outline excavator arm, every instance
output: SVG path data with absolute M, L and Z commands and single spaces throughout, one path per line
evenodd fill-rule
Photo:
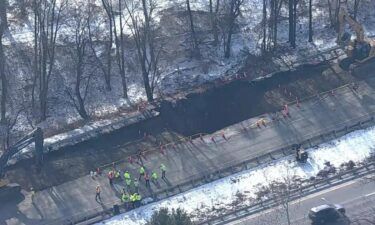
M 365 35 L 363 26 L 352 18 L 345 7 L 341 7 L 340 12 L 338 18 L 339 25 L 338 38 L 338 42 L 339 44 L 343 42 L 343 38 L 345 26 L 346 23 L 348 23 L 350 27 L 356 34 L 356 40 L 359 42 L 364 42 L 365 40 Z

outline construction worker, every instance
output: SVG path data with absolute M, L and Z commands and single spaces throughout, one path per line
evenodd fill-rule
M 146 187 L 150 187 L 150 181 L 149 183 L 150 179 L 150 178 L 148 174 L 146 173 L 145 172 L 144 178 L 146 185 Z
M 120 173 L 117 169 L 117 171 L 115 171 L 115 178 L 116 180 L 120 178 Z
M 96 195 L 95 199 L 97 202 L 101 202 L 101 198 L 100 193 L 101 193 L 101 189 L 99 185 L 97 185 L 96 188 Z
M 160 166 L 160 168 L 162 175 L 162 179 L 166 178 L 166 175 L 165 177 L 166 173 L 166 169 L 167 170 L 166 166 L 162 163 Z
M 127 187 L 129 188 L 131 184 L 131 176 L 129 172 L 127 171 L 126 171 L 123 176 L 124 176 L 124 180 Z
M 158 176 L 156 172 L 154 170 L 151 175 L 151 178 L 153 182 L 157 182 Z
M 130 200 L 132 204 L 132 208 L 135 208 L 135 206 L 137 199 L 136 193 L 135 193 L 131 195 L 130 196 Z
M 145 174 L 145 169 L 142 165 L 139 170 L 139 179 L 138 180 L 142 179 L 140 178 L 143 177 Z
M 135 177 L 133 183 L 134 187 L 134 191 L 137 192 L 138 192 L 139 188 L 139 182 Z
M 130 181 L 131 177 L 130 174 L 127 170 L 123 175 L 125 180 L 129 179 Z
M 109 183 L 112 187 L 113 184 L 114 174 L 114 171 L 112 170 L 110 171 L 109 171 L 108 175 Z
M 130 197 L 124 190 L 121 197 L 121 200 L 124 204 L 125 208 L 128 209 L 129 205 L 128 206 L 130 199 Z
M 141 205 L 142 196 L 138 193 L 135 193 L 135 206 L 138 207 Z

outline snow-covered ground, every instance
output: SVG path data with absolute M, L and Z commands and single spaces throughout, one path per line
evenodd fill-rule
M 375 144 L 375 127 L 371 127 L 363 130 L 358 130 L 332 141 L 307 150 L 310 157 L 307 164 L 303 165 L 296 163 L 293 157 L 287 157 L 272 163 L 239 173 L 199 187 L 173 197 L 141 207 L 126 213 L 117 216 L 97 224 L 98 225 L 142 225 L 146 223 L 155 210 L 162 208 L 181 208 L 191 215 L 194 220 L 202 219 L 211 215 L 217 215 L 219 210 L 233 209 L 240 196 L 241 200 L 240 206 L 249 205 L 253 202 L 257 192 L 263 186 L 279 180 L 282 182 L 295 176 L 304 179 L 316 176 L 318 172 L 324 168 L 327 161 L 337 168 L 342 164 L 351 160 L 357 163 L 362 162 L 374 152 Z

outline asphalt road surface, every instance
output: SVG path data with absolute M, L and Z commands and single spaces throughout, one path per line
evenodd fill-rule
M 366 225 L 375 224 L 375 179 L 373 178 L 366 181 L 362 179 L 351 181 L 338 186 L 333 187 L 292 202 L 290 203 L 289 208 L 291 224 L 296 225 L 310 225 L 311 223 L 308 217 L 308 211 L 313 207 L 327 203 L 321 198 L 323 198 L 332 203 L 343 205 L 346 210 L 346 214 L 347 218 L 343 218 L 335 222 L 325 224 L 328 225 L 346 225 L 350 224 L 354 225 Z M 286 215 L 286 209 L 282 207 L 275 208 L 252 215 L 227 224 L 231 225 L 282 225 L 287 224 Z M 371 223 L 365 220 L 371 221 Z

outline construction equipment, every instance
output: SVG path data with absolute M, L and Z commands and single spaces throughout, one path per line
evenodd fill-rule
M 6 150 L 0 157 L 0 199 L 11 195 L 20 191 L 20 186 L 17 184 L 10 184 L 7 180 L 3 178 L 6 166 L 7 166 L 8 162 L 15 154 L 19 152 L 23 149 L 30 144 L 34 142 L 35 146 L 35 156 L 37 167 L 41 166 L 43 158 L 43 132 L 41 128 L 37 128 L 21 139 L 13 145 Z
M 337 42 L 344 50 L 348 57 L 340 61 L 339 66 L 345 70 L 349 70 L 350 66 L 355 63 L 362 63 L 375 56 L 375 42 L 366 38 L 365 35 L 363 26 L 358 22 L 352 18 L 348 12 L 347 6 L 346 2 L 340 3 L 340 8 L 338 16 L 339 29 L 338 32 Z M 345 31 L 345 25 L 348 24 L 352 30 L 357 34 L 355 40 L 351 41 L 351 34 Z

